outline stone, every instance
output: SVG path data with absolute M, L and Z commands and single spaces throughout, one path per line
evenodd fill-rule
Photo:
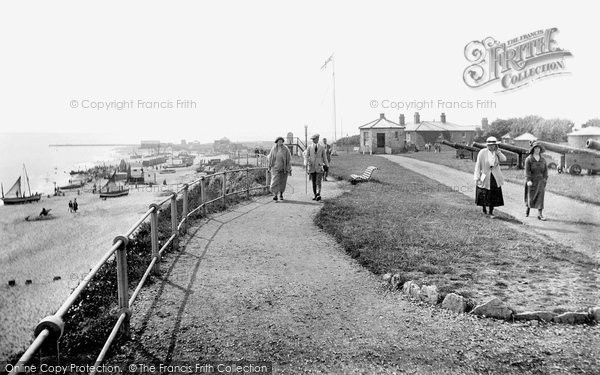
M 553 322 L 557 323 L 568 324 L 582 324 L 588 322 L 590 317 L 587 312 L 567 312 L 557 316 L 553 318 Z
M 394 274 L 391 278 L 389 282 L 390 283 L 390 287 L 393 291 L 394 290 L 398 289 L 401 281 L 400 274 Z
M 437 287 L 434 285 L 430 285 L 428 286 L 423 286 L 421 287 L 420 296 L 421 300 L 433 305 L 436 305 L 438 300 L 439 294 Z
M 589 314 L 590 318 L 600 323 L 600 307 L 593 307 L 592 309 L 591 307 Z
M 412 283 L 410 287 L 409 293 L 410 297 L 417 299 L 420 299 L 420 288 L 416 283 Z
M 464 313 L 467 305 L 465 299 L 461 296 L 454 293 L 447 294 L 442 303 L 442 308 L 458 313 Z
M 393 276 L 389 273 L 387 273 L 382 276 L 383 281 L 389 282 L 392 277 Z
M 405 295 L 409 295 L 411 286 L 414 282 L 411 280 L 412 281 L 408 281 L 403 284 L 403 288 L 402 290 Z
M 519 320 L 524 320 L 531 321 L 529 320 L 542 321 L 551 322 L 557 314 L 555 313 L 543 311 L 528 311 L 530 312 L 525 312 L 514 314 L 513 315 L 514 320 L 521 321 Z
M 472 314 L 476 315 L 483 316 L 500 319 L 509 319 L 513 315 L 513 311 L 509 308 L 498 298 L 495 298 L 483 304 L 477 306 L 473 309 Z

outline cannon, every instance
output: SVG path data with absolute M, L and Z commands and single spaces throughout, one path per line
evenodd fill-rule
M 586 142 L 586 147 L 593 150 L 599 150 L 600 152 L 600 142 L 596 140 L 592 139 L 588 139 Z
M 513 153 L 517 155 L 517 168 L 522 169 L 524 168 L 524 160 L 526 156 L 529 152 L 529 150 L 524 148 L 508 144 L 503 143 L 499 143 L 498 146 L 499 148 Z
M 554 143 L 542 141 L 536 141 L 548 150 L 561 154 L 560 166 L 557 171 L 562 172 L 566 170 L 571 174 L 576 175 L 581 174 L 582 169 L 586 169 L 589 174 L 594 174 L 600 171 L 600 152 L 593 149 L 586 149 L 556 144 Z
M 455 149 L 456 149 L 456 158 L 465 159 L 463 158 L 469 157 L 471 160 L 475 160 L 475 156 L 479 149 L 474 147 L 465 145 L 459 144 L 445 140 L 441 140 L 440 143 L 451 147 Z
M 526 154 L 529 151 L 515 146 L 503 144 L 498 144 L 498 147 L 506 151 L 505 155 L 507 159 L 505 162 L 501 162 L 500 165 L 509 166 L 516 166 L 521 169 L 523 168 L 523 156 L 521 152 L 516 152 L 507 148 L 501 146 L 509 146 L 514 149 L 526 150 L 525 151 Z M 483 143 L 473 142 L 472 146 L 477 148 L 482 149 L 487 147 L 487 145 Z

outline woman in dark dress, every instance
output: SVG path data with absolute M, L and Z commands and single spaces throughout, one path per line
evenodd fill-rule
M 542 213 L 544 206 L 545 189 L 548 176 L 548 169 L 546 161 L 541 155 L 544 151 L 541 145 L 535 142 L 534 142 L 531 147 L 529 154 L 525 161 L 525 173 L 526 181 L 524 199 L 525 197 L 526 211 L 526 216 L 529 216 L 530 209 L 533 208 L 538 210 L 538 219 L 544 221 L 546 220 Z
M 502 153 L 498 147 L 498 140 L 494 137 L 489 137 L 486 141 L 487 148 L 479 151 L 477 158 L 474 174 L 474 179 L 476 183 L 476 206 L 483 206 L 483 213 L 488 215 L 488 208 L 490 219 L 495 217 L 493 213 L 494 207 L 503 206 L 504 204 L 502 190 L 501 188 L 504 183 L 504 178 L 500 168 L 500 162 L 506 161 L 506 156 Z

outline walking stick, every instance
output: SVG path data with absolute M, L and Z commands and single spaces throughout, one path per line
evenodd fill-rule
M 305 166 L 305 195 L 307 195 L 307 188 L 308 172 L 308 166 Z

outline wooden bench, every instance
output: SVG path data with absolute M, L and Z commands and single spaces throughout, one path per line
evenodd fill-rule
M 377 167 L 373 166 L 369 166 L 362 175 L 352 174 L 350 177 L 350 182 L 354 185 L 358 183 L 359 182 L 365 182 L 369 181 L 374 171 L 380 169 Z

